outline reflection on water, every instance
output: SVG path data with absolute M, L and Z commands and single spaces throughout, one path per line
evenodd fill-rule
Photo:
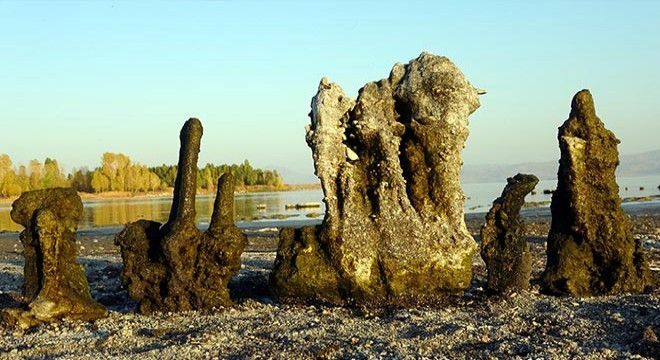
M 317 220 L 321 220 L 326 208 L 321 201 L 323 197 L 322 190 L 254 193 L 243 193 L 235 195 L 235 213 L 236 221 L 252 221 L 285 219 L 290 220 L 308 220 L 314 215 L 318 215 Z M 84 208 L 83 217 L 79 229 L 87 229 L 96 227 L 117 226 L 141 219 L 153 220 L 163 223 L 167 221 L 172 201 L 172 197 L 139 197 L 112 199 L 88 200 L 83 201 Z M 494 199 L 500 195 L 505 185 L 505 180 L 499 183 L 464 184 L 463 188 L 466 195 L 465 212 L 487 212 Z M 618 178 L 621 198 L 660 195 L 660 175 L 650 177 L 628 178 Z M 215 195 L 202 195 L 197 197 L 196 206 L 196 222 L 202 226 L 207 225 L 212 214 Z M 539 183 L 536 188 L 537 193 L 526 197 L 527 202 L 550 202 L 551 196 L 543 193 L 544 189 L 553 190 L 556 186 L 556 180 L 546 180 Z M 11 204 L 0 204 L 0 231 L 21 231 L 22 227 L 11 220 L 9 214 Z M 285 209 L 286 204 L 308 203 L 309 202 L 320 202 L 321 208 Z
M 142 219 L 152 220 L 164 223 L 168 219 L 172 201 L 172 197 L 138 197 L 134 198 L 96 199 L 83 201 L 83 217 L 79 226 L 80 230 L 97 227 L 116 226 Z M 235 215 L 236 221 L 258 221 L 262 219 L 278 219 L 303 220 L 316 215 L 323 217 L 325 210 L 323 202 L 319 208 L 286 209 L 284 205 L 311 202 L 321 202 L 322 193 L 319 189 L 310 191 L 273 192 L 255 193 L 243 193 L 235 195 Z M 196 223 L 203 226 L 208 224 L 212 214 L 215 197 L 214 195 L 201 195 L 196 198 Z M 0 204 L 0 230 L 15 231 L 21 231 L 23 227 L 13 222 L 10 217 L 11 204 Z

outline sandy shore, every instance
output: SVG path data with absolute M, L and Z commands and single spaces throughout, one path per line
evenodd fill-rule
M 431 307 L 367 309 L 362 308 L 283 304 L 274 301 L 268 289 L 267 279 L 275 257 L 278 230 L 263 223 L 247 228 L 250 244 L 243 256 L 241 273 L 229 284 L 236 305 L 229 308 L 171 314 L 167 313 L 145 316 L 135 313 L 136 305 L 120 287 L 121 256 L 112 239 L 120 228 L 108 228 L 79 232 L 80 260 L 85 266 L 93 296 L 110 309 L 110 317 L 89 323 L 70 321 L 42 326 L 25 331 L 0 327 L 0 358 L 61 359 L 91 358 L 148 359 L 221 358 L 243 359 L 338 358 L 374 359 L 455 358 L 605 359 L 610 358 L 658 358 L 660 329 L 660 291 L 656 288 L 651 294 L 582 298 L 558 298 L 540 294 L 536 285 L 529 291 L 505 296 L 489 296 L 485 291 L 485 265 L 478 255 L 474 260 L 475 275 L 471 288 L 462 296 L 452 297 Z M 0 234 L 0 307 L 16 306 L 22 284 L 22 249 L 16 233 Z M 631 217 L 635 237 L 642 240 L 655 278 L 660 277 L 660 204 L 624 207 Z M 537 278 L 545 265 L 545 237 L 549 229 L 550 219 L 547 209 L 528 209 L 524 211 L 534 258 L 533 278 Z M 466 218 L 470 231 L 477 235 L 485 214 L 470 214 Z

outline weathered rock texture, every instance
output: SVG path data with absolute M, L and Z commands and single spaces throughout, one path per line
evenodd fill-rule
M 193 118 L 186 122 L 180 133 L 181 147 L 173 203 L 168 221 L 164 226 L 155 221 L 143 220 L 128 224 L 114 241 L 120 246 L 124 265 L 121 282 L 127 287 L 129 296 L 140 302 L 140 311 L 147 314 L 156 311 L 180 311 L 227 306 L 231 304 L 227 284 L 231 277 L 237 273 L 240 267 L 240 256 L 247 243 L 247 238 L 234 224 L 233 205 L 233 179 L 230 173 L 223 174 L 218 181 L 218 190 L 208 231 L 202 232 L 195 225 L 195 202 L 197 174 L 197 163 L 203 129 L 199 120 Z
M 547 265 L 542 277 L 542 287 L 547 293 L 581 296 L 624 293 L 628 292 L 639 293 L 652 284 L 649 269 L 639 241 L 633 238 L 627 217 L 622 210 L 614 171 L 619 162 L 617 147 L 619 141 L 611 131 L 607 130 L 596 115 L 593 100 L 588 90 L 582 90 L 572 99 L 572 107 L 569 119 L 560 127 L 558 136 L 561 154 L 559 165 L 557 190 L 553 194 L 551 207 L 552 221 L 547 247 Z
M 488 288 L 495 292 L 503 292 L 513 290 L 525 290 L 529 288 L 529 282 L 532 266 L 531 254 L 526 236 L 524 223 L 520 215 L 520 211 L 525 201 L 525 196 L 531 192 L 539 181 L 535 175 L 518 174 L 512 178 L 507 178 L 507 184 L 500 197 L 496 199 L 486 217 L 486 222 L 481 230 L 481 255 L 486 264 L 488 275 Z
M 325 196 L 326 212 L 322 226 L 281 230 L 278 254 L 271 278 L 272 288 L 279 297 L 317 299 L 340 304 L 352 298 L 358 301 L 400 301 L 430 297 L 466 288 L 472 279 L 471 261 L 477 245 L 466 228 L 463 215 L 464 196 L 459 183 L 460 154 L 468 134 L 468 116 L 479 107 L 478 94 L 457 67 L 446 58 L 424 53 L 406 65 L 396 64 L 387 79 L 366 84 L 360 91 L 357 101 L 347 97 L 339 86 L 322 79 L 311 105 L 311 124 L 307 130 L 306 140 L 312 151 L 317 175 L 320 179 Z
M 92 299 L 83 266 L 77 263 L 76 232 L 78 223 L 81 219 L 83 207 L 81 200 L 74 189 L 67 188 L 50 189 L 25 192 L 12 205 L 11 218 L 17 223 L 25 227 L 20 236 L 25 261 L 24 272 L 23 298 L 27 305 L 27 310 L 19 309 L 4 309 L 2 315 L 4 322 L 24 328 L 44 322 L 54 322 L 64 318 L 84 320 L 92 320 L 107 316 L 106 309 Z

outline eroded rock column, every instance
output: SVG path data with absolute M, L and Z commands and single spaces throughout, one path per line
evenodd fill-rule
M 25 262 L 23 296 L 27 309 L 5 309 L 2 313 L 3 320 L 8 324 L 26 328 L 45 322 L 55 322 L 64 318 L 86 320 L 93 320 L 107 316 L 107 311 L 103 306 L 92 299 L 83 266 L 77 263 L 76 232 L 78 224 L 82 216 L 83 204 L 75 190 L 68 188 L 58 188 L 25 192 L 12 205 L 11 217 L 15 222 L 24 226 L 25 230 L 21 232 L 20 239 L 23 245 Z
M 459 181 L 461 161 L 460 152 L 468 135 L 468 116 L 479 107 L 478 93 L 449 59 L 424 53 L 406 65 L 396 64 L 387 79 L 369 83 L 362 88 L 356 101 L 346 96 L 338 85 L 322 79 L 311 105 L 311 120 L 306 137 L 325 196 L 326 212 L 323 224 L 317 228 L 285 229 L 280 233 L 280 246 L 271 279 L 273 290 L 281 298 L 305 298 L 341 303 L 348 300 L 400 302 L 429 298 L 469 287 L 472 276 L 471 266 L 476 244 L 466 228 L 463 216 L 464 197 Z
M 558 137 L 561 154 L 559 165 L 557 190 L 553 194 L 551 206 L 552 222 L 547 245 L 547 265 L 541 280 L 543 291 L 554 294 L 584 296 L 624 293 L 640 293 L 652 284 L 650 274 L 640 242 L 633 238 L 627 216 L 622 210 L 614 171 L 619 163 L 617 146 L 619 141 L 611 131 L 607 130 L 596 114 L 593 100 L 589 90 L 582 90 L 576 94 L 572 101 L 570 116 L 559 129 Z
M 227 283 L 240 269 L 240 256 L 247 243 L 247 238 L 233 223 L 233 177 L 227 172 L 218 181 L 218 189 L 211 222 L 208 230 L 202 233 L 195 225 L 195 199 L 197 184 L 197 162 L 203 130 L 200 120 L 192 118 L 184 124 L 180 134 L 181 146 L 173 203 L 168 222 L 163 225 L 155 221 L 143 220 L 128 224 L 114 241 L 121 247 L 123 261 L 122 284 L 127 287 L 129 295 L 140 303 L 140 311 L 147 314 L 156 311 L 179 311 L 227 306 L 231 304 Z
M 539 181 L 535 175 L 518 174 L 515 176 L 507 179 L 507 184 L 500 197 L 496 199 L 486 217 L 486 222 L 481 230 L 481 255 L 486 264 L 488 275 L 487 282 L 489 290 L 496 292 L 502 292 L 520 290 L 525 290 L 529 288 L 532 265 L 531 255 L 526 235 L 524 223 L 520 215 L 520 211 L 525 201 L 525 196 L 531 192 Z

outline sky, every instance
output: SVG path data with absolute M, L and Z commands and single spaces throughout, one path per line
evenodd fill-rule
M 489 92 L 480 97 L 481 106 L 470 118 L 470 135 L 462 156 L 466 164 L 510 164 L 558 159 L 557 128 L 567 119 L 573 94 L 584 88 L 592 90 L 598 115 L 620 140 L 619 153 L 630 154 L 660 149 L 660 113 L 658 87 L 660 80 L 660 1 L 286 1 L 72 1 L 0 1 L 0 153 L 9 154 L 15 165 L 26 164 L 32 159 L 54 158 L 66 169 L 99 166 L 103 152 L 125 153 L 135 162 L 151 166 L 177 163 L 180 127 L 190 116 L 201 119 L 204 129 L 199 164 L 241 163 L 245 158 L 258 167 L 286 169 L 285 182 L 301 182 L 313 178 L 313 159 L 304 139 L 311 99 L 324 75 L 353 98 L 365 83 L 387 77 L 394 63 L 406 63 L 424 51 L 449 57 L 464 73 L 472 85 Z

